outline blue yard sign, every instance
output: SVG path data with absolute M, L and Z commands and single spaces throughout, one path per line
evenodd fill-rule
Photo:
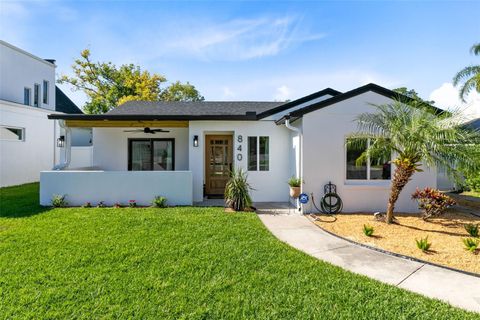
M 300 193 L 299 199 L 300 203 L 304 204 L 308 203 L 309 199 L 308 195 L 306 193 L 302 193 L 301 195 Z

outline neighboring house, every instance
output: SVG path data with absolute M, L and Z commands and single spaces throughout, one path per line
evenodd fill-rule
M 240 167 L 248 171 L 248 179 L 253 188 L 252 197 L 255 202 L 290 202 L 287 181 L 292 175 L 304 177 L 303 192 L 314 195 L 317 201 L 323 196 L 324 185 L 330 182 L 336 184 L 338 193 L 344 202 L 344 211 L 384 211 L 389 194 L 392 169 L 387 159 L 372 159 L 371 164 L 360 167 L 355 166 L 355 160 L 362 150 L 347 149 L 345 143 L 348 135 L 356 131 L 355 117 L 364 112 L 376 112 L 372 104 L 390 103 L 399 94 L 374 84 L 370 84 L 344 93 L 331 89 L 327 89 L 288 103 L 274 102 L 154 102 L 130 101 L 103 115 L 66 115 L 52 114 L 48 118 L 59 120 L 66 131 L 65 160 L 58 168 L 70 168 L 69 132 L 74 127 L 93 127 L 93 166 L 88 171 L 55 171 L 41 172 L 41 205 L 49 205 L 53 194 L 64 194 L 71 205 L 80 205 L 88 201 L 94 203 L 101 201 L 111 205 L 116 202 L 126 203 L 131 199 L 142 205 L 149 205 L 154 196 L 166 196 L 171 205 L 190 205 L 210 197 L 221 197 L 231 169 Z M 425 172 L 417 173 L 403 191 L 396 208 L 404 212 L 418 212 L 416 203 L 409 197 L 416 187 L 436 187 L 436 170 L 425 168 Z M 304 206 L 304 213 L 312 210 L 311 203 Z
M 58 126 L 47 118 L 47 115 L 60 111 L 57 101 L 60 91 L 55 85 L 55 61 L 42 59 L 1 40 L 0 43 L 0 187 L 16 185 L 40 180 L 40 171 L 51 169 L 59 160 L 59 153 L 56 147 L 56 140 L 60 135 Z

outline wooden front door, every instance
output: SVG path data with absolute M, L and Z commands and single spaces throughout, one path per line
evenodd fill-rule
M 205 191 L 206 195 L 223 195 L 225 187 L 230 175 L 230 171 L 232 170 L 233 156 L 233 137 L 230 135 L 207 135 L 205 138 L 205 144 L 206 148 L 205 153 L 205 170 L 206 180 Z

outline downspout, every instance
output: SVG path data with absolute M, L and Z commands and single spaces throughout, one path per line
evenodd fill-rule
M 288 115 L 285 115 L 285 124 L 286 128 L 287 128 L 297 133 L 298 133 L 299 137 L 299 171 L 299 178 L 301 179 L 300 192 L 303 193 L 303 135 L 302 130 L 298 128 L 291 125 L 290 122 L 290 114 L 286 114 Z M 301 213 L 303 213 L 303 206 L 299 201 L 299 199 L 296 199 L 297 205 L 298 208 Z
M 71 128 L 67 127 L 64 120 L 59 120 L 59 126 L 64 129 L 65 133 L 65 138 L 64 153 L 65 157 L 64 158 L 64 162 L 54 166 L 52 170 L 63 170 L 69 166 L 70 165 L 71 157 Z

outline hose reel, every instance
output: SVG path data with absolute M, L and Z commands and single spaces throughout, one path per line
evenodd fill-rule
M 320 210 L 316 205 L 313 198 L 313 193 L 312 196 L 312 202 L 316 209 L 321 212 L 327 214 L 336 214 L 341 211 L 343 207 L 343 203 L 340 197 L 336 191 L 336 185 L 330 182 L 324 186 L 324 195 L 320 201 Z

